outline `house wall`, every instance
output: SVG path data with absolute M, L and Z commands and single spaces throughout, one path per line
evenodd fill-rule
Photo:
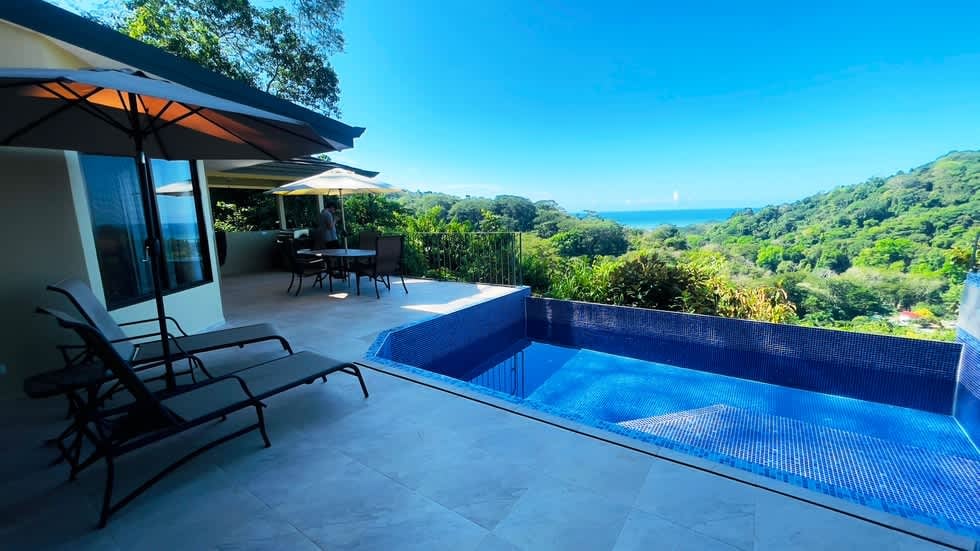
M 69 276 L 90 282 L 90 271 L 86 256 L 85 239 L 76 220 L 76 206 L 72 192 L 68 164 L 68 152 L 11 148 L 0 148 L 0 250 L 4 256 L 0 279 L 0 360 L 6 367 L 6 375 L 0 375 L 0 396 L 19 395 L 23 378 L 33 373 L 60 366 L 60 358 L 53 344 L 65 342 L 64 333 L 52 320 L 33 313 L 38 305 L 73 311 L 67 302 L 44 289 L 47 284 Z M 90 231 L 87 236 L 90 242 L 92 235 Z
M 33 374 L 63 366 L 54 345 L 73 341 L 72 337 L 50 320 L 33 312 L 37 306 L 49 306 L 74 314 L 72 305 L 59 295 L 45 290 L 46 285 L 70 277 L 88 282 L 99 299 L 104 296 L 85 186 L 77 153 L 17 148 L 0 148 L 0 248 L 7 255 L 0 274 L 0 359 L 6 373 L 0 376 L 0 397 L 20 397 L 23 379 Z M 186 330 L 193 332 L 224 323 L 213 231 L 208 230 L 209 257 L 215 281 L 167 296 L 165 302 L 168 313 L 180 321 Z M 153 300 L 112 311 L 113 317 L 121 322 L 152 317 L 156 314 Z M 202 168 L 199 164 L 204 205 L 210 204 Z M 205 208 L 206 228 L 213 228 L 210 210 Z
M 275 245 L 276 231 L 254 231 L 252 232 L 230 232 L 226 234 L 228 246 L 226 260 L 220 271 L 222 277 L 251 273 L 265 272 L 276 269 L 275 262 Z

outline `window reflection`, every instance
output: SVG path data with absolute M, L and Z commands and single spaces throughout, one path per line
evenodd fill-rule
M 160 216 L 166 275 L 165 288 L 172 289 L 205 280 L 201 233 L 199 225 L 198 211 L 190 163 L 185 161 L 167 161 L 153 160 L 151 164 L 154 184 L 157 191 L 157 199 Z
M 145 300 L 152 296 L 152 282 L 148 258 L 144 248 L 146 227 L 136 169 L 132 158 L 89 155 L 80 155 L 81 165 L 85 179 L 101 276 L 108 306 L 112 309 Z M 163 288 L 170 291 L 211 280 L 204 242 L 195 174 L 189 162 L 153 160 L 151 164 L 158 207 L 160 212 L 164 263 Z

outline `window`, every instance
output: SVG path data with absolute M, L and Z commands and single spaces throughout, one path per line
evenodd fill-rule
M 153 293 L 150 263 L 144 249 L 146 226 L 135 163 L 132 158 L 91 155 L 80 155 L 82 169 L 85 179 L 102 282 L 108 307 L 113 309 L 150 299 Z M 196 171 L 191 162 L 152 160 L 151 165 L 162 232 L 164 274 L 162 280 L 164 292 L 173 292 L 211 281 L 210 265 Z

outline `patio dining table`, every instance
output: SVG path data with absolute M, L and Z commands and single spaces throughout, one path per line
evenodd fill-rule
M 300 249 L 296 253 L 316 256 L 322 258 L 340 258 L 345 270 L 349 267 L 346 263 L 351 259 L 368 258 L 376 256 L 376 251 L 372 249 L 336 248 L 332 249 Z M 332 283 L 332 278 L 329 281 L 330 292 L 333 292 Z M 359 294 L 359 280 L 357 293 Z
M 359 258 L 372 257 L 376 255 L 376 251 L 372 249 L 336 248 L 337 249 L 301 249 L 297 252 L 304 254 L 308 254 L 321 257 L 342 258 Z

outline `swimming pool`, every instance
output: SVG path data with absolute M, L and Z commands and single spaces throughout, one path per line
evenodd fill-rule
M 697 316 L 537 299 L 522 294 L 384 333 L 369 353 L 371 359 L 612 432 L 800 486 L 971 537 L 980 538 L 980 454 L 952 411 L 956 396 L 961 346 Z

